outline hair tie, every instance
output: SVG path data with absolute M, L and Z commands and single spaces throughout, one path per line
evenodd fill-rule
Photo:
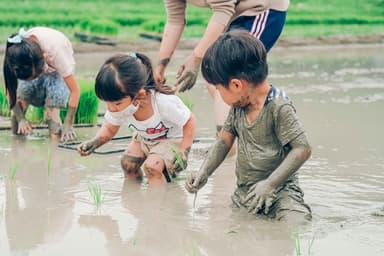
M 20 28 L 19 32 L 17 33 L 19 34 L 14 35 L 14 36 L 7 39 L 8 42 L 11 43 L 18 44 L 16 43 L 21 43 L 23 39 L 27 38 L 27 32 L 23 29 L 25 28 Z
M 136 60 L 138 59 L 138 58 L 135 52 L 133 52 L 128 55 L 130 56 Z

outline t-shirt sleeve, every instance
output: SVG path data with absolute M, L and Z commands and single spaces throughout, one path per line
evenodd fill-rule
M 210 20 L 215 21 L 225 26 L 227 26 L 230 20 L 235 13 L 236 3 L 239 1 L 235 0 L 208 0 L 207 2 L 212 10 L 213 13 Z
M 164 0 L 164 2 L 167 14 L 167 22 L 170 24 L 185 24 L 186 14 L 186 0 Z
M 292 104 L 283 104 L 277 111 L 275 122 L 275 131 L 278 138 L 283 146 L 288 144 L 298 136 L 304 132 L 303 126 L 299 120 L 296 114 L 296 110 Z
M 156 103 L 159 110 L 161 116 L 164 121 L 166 121 L 176 124 L 174 125 L 184 126 L 185 124 L 189 119 L 191 115 L 191 111 L 189 109 L 182 101 L 178 96 L 174 95 L 168 95 L 160 93 L 156 93 Z
M 223 129 L 228 132 L 234 135 L 235 136 L 237 136 L 237 132 L 235 128 L 235 111 L 236 113 L 235 108 L 231 107 L 231 108 L 227 117 L 226 121 L 224 122 Z
M 120 126 L 124 124 L 126 120 L 122 119 L 124 118 L 119 118 L 115 116 L 114 115 L 114 114 L 107 110 L 105 113 L 104 117 L 107 122 L 111 124 L 116 126 Z

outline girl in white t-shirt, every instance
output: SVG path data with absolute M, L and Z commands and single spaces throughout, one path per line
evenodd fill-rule
M 96 78 L 95 89 L 97 97 L 106 102 L 107 110 L 105 116 L 106 121 L 94 138 L 79 145 L 77 149 L 80 154 L 84 156 L 91 154 L 94 150 L 112 139 L 118 131 L 121 125 L 125 125 L 135 130 L 136 134 L 128 146 L 121 160 L 121 165 L 126 177 L 142 178 L 140 167 L 142 166 L 149 183 L 161 183 L 167 182 L 186 166 L 188 152 L 193 142 L 195 130 L 195 117 L 179 98 L 167 86 L 157 86 L 154 80 L 151 62 L 147 56 L 137 53 L 129 55 L 119 54 L 111 57 L 103 64 Z M 181 154 L 183 161 L 178 158 Z
M 73 123 L 80 96 L 80 90 L 74 75 L 74 68 L 75 64 L 72 45 L 66 36 L 59 31 L 45 27 L 34 27 L 27 31 L 20 29 L 19 33 L 11 35 L 7 41 L 3 69 L 6 92 L 12 113 L 11 118 L 12 130 L 14 134 L 28 134 L 32 132 L 32 126 L 25 118 L 25 112 L 29 104 L 36 106 L 45 106 L 45 117 L 52 137 L 61 136 L 61 140 L 64 141 L 75 139 L 76 135 L 73 129 Z M 60 118 L 60 108 L 66 108 L 68 102 L 68 109 L 63 125 Z

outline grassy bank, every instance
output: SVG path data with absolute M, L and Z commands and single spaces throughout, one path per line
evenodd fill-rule
M 36 0 L 32 1 L 10 1 L 0 0 L 0 42 L 4 42 L 8 36 L 22 26 L 26 28 L 41 25 L 50 26 L 61 30 L 74 40 L 73 36 L 74 32 L 81 32 L 102 35 L 107 35 L 119 41 L 126 41 L 138 39 L 139 33 L 144 32 L 161 33 L 165 20 L 165 9 L 161 0 L 152 0 L 140 1 L 136 0 L 126 1 L 115 1 L 111 0 L 105 1 L 97 0 L 91 1 L 87 0 L 47 1 Z M 288 13 L 286 26 L 281 38 L 300 37 L 309 37 L 343 35 L 358 35 L 383 34 L 384 20 L 384 0 L 373 0 L 369 1 L 363 0 L 340 0 L 336 1 L 330 0 L 319 1 L 315 0 L 303 0 L 299 1 L 291 1 Z M 188 7 L 188 26 L 185 32 L 184 37 L 197 37 L 201 36 L 210 17 L 210 10 L 205 8 Z

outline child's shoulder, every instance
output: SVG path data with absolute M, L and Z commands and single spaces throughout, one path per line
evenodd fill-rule
M 168 104 L 172 104 L 182 102 L 182 100 L 177 95 L 173 94 L 167 94 L 159 92 L 153 92 L 153 94 L 152 94 L 155 100 L 160 103 Z

